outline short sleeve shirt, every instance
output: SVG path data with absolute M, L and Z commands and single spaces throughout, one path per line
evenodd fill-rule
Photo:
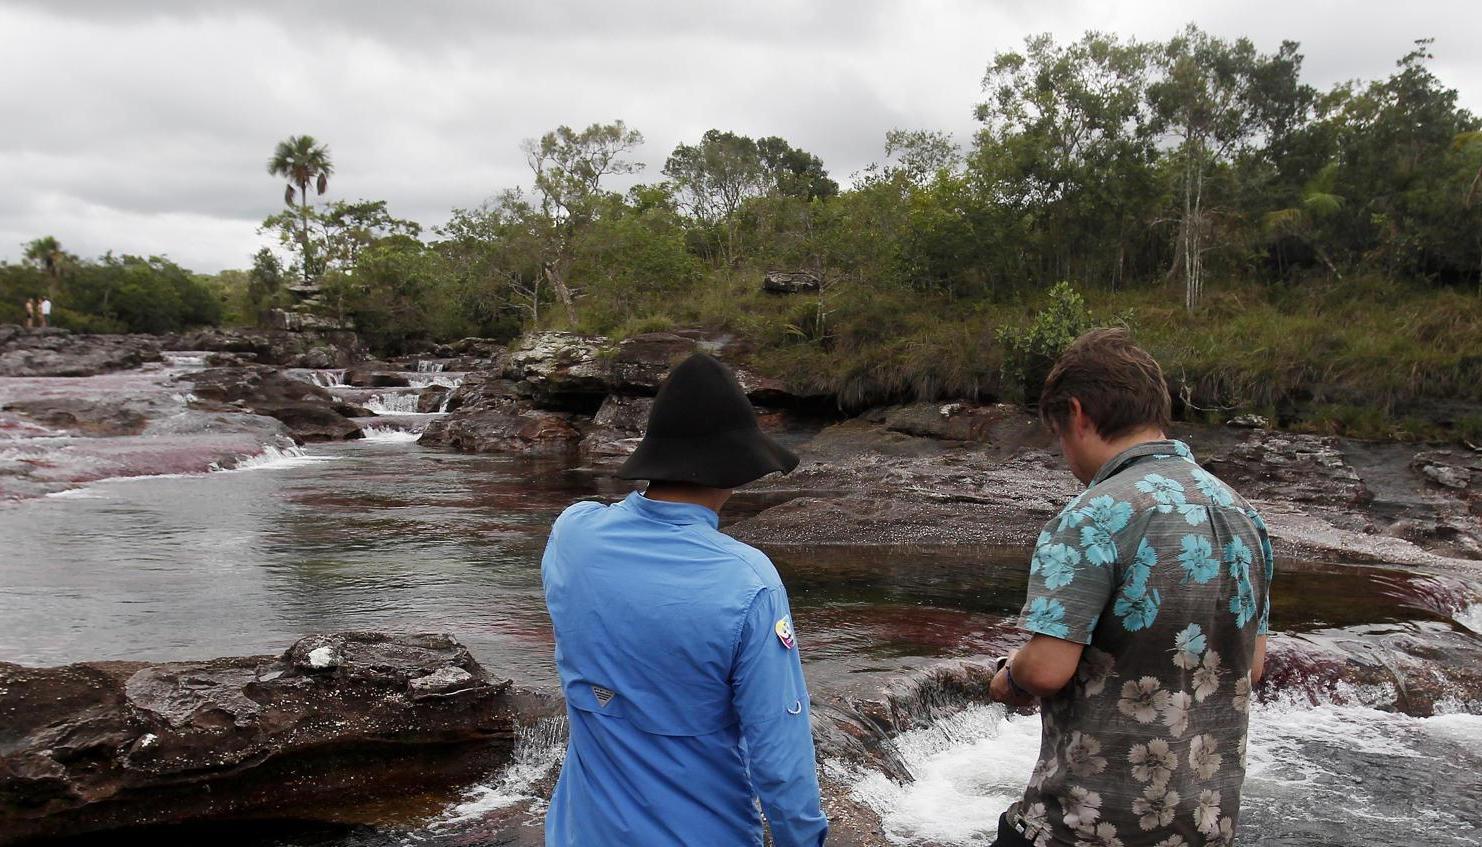
M 1264 523 L 1251 506 L 1196 462 L 1186 445 L 1176 441 L 1157 441 L 1135 446 L 1106 464 L 1088 488 L 1044 528 L 1033 552 L 1023 626 L 1030 631 L 1087 645 L 1072 683 L 1042 704 L 1042 751 L 1023 801 L 1013 810 L 1036 845 L 1119 845 L 1123 847 L 1185 847 L 1233 843 L 1244 777 L 1253 654 L 1257 637 L 1266 634 L 1274 559 Z

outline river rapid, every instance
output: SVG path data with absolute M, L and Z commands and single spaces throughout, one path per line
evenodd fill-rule
M 553 688 L 552 639 L 539 587 L 539 556 L 550 521 L 575 498 L 619 498 L 629 489 L 609 476 L 565 461 L 446 453 L 420 447 L 415 433 L 430 417 L 396 396 L 378 396 L 366 404 L 387 416 L 360 441 L 269 450 L 228 470 L 108 480 L 0 507 L 0 660 L 40 665 L 104 659 L 168 660 L 276 652 L 307 633 L 356 629 L 448 632 L 463 640 L 490 671 L 527 686 Z M 1389 844 L 1482 845 L 1482 704 L 1473 690 L 1450 688 L 1449 657 L 1440 652 L 1418 670 L 1395 671 L 1393 680 L 1273 687 L 1253 715 L 1241 843 L 1269 847 Z M 919 547 L 779 545 L 769 549 L 791 592 L 814 699 L 846 695 L 948 658 L 989 658 L 1019 640 L 1012 625 L 1024 588 L 1025 550 L 977 545 Z M 825 761 L 823 773 L 880 816 L 890 842 L 906 845 L 986 845 L 999 813 L 1027 781 L 1038 748 L 1038 719 L 978 703 L 889 740 L 913 779 L 902 784 L 856 763 Z M 1273 629 L 1288 651 L 1349 659 L 1396 637 L 1423 645 L 1482 644 L 1482 586 L 1467 578 L 1380 567 L 1351 567 L 1284 561 L 1274 586 Z M 211 840 L 259 844 L 538 843 L 538 825 L 492 834 L 480 822 L 518 803 L 540 811 L 534 788 L 558 766 L 563 737 L 558 723 L 529 728 L 513 763 L 458 796 L 389 815 L 369 828 L 210 831 Z M 726 520 L 753 515 L 770 502 L 741 494 Z M 1432 681 L 1423 706 L 1413 698 L 1418 673 Z

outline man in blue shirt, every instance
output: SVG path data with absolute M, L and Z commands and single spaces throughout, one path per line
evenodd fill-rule
M 776 847 L 823 845 L 829 827 L 820 806 L 806 689 L 785 589 L 766 555 L 717 531 L 719 512 L 734 488 L 775 471 L 791 472 L 798 458 L 760 431 L 753 409 L 731 372 L 710 356 L 698 353 L 676 367 L 658 393 L 644 439 L 619 475 L 650 482 L 648 489 L 613 505 L 582 501 L 566 510 L 554 525 L 541 568 L 546 598 L 556 635 L 556 658 L 570 718 L 570 745 L 546 818 L 546 845 L 677 847 L 762 845 L 764 810 Z

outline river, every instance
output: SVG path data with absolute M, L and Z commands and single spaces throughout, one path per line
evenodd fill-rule
M 106 659 L 169 660 L 277 651 L 306 633 L 353 629 L 450 632 L 465 642 L 492 672 L 531 686 L 553 686 L 552 640 L 539 592 L 539 555 L 550 520 L 574 498 L 619 498 L 626 486 L 564 462 L 453 454 L 421 448 L 410 433 L 387 426 L 363 441 L 274 451 L 229 471 L 105 481 L 0 508 L 0 659 L 36 665 Z M 1277 690 L 1254 714 L 1241 843 L 1266 847 L 1390 844 L 1482 845 L 1482 705 L 1464 691 L 1412 716 L 1394 686 Z M 938 547 L 778 547 L 770 551 L 791 591 L 814 697 L 848 692 L 948 657 L 991 657 L 1016 639 L 1012 626 L 1024 586 L 1024 551 L 962 545 Z M 902 786 L 868 770 L 845 773 L 855 798 L 877 810 L 896 844 L 987 845 L 996 815 L 1026 782 L 1037 751 L 1038 721 L 982 704 L 895 739 L 914 781 Z M 1482 638 L 1482 586 L 1408 571 L 1283 562 L 1275 586 L 1273 628 L 1291 643 L 1333 643 L 1400 632 L 1423 641 L 1436 632 Z M 250 843 L 385 845 L 437 841 L 516 799 L 533 780 L 557 764 L 559 738 L 535 732 L 515 764 L 434 813 L 367 831 L 252 835 Z M 768 504 L 742 494 L 728 516 L 748 515 Z M 415 429 L 419 418 L 404 415 L 386 423 Z

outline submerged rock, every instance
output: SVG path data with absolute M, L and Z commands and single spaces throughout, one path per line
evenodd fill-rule
M 162 360 L 158 341 L 145 336 L 129 335 L 78 335 L 63 329 L 25 329 L 11 325 L 0 326 L 0 377 L 83 377 L 136 368 L 146 363 Z
M 0 663 L 0 844 L 143 825 L 272 815 L 307 819 L 379 797 L 471 780 L 508 757 L 517 724 L 554 710 L 548 699 L 512 690 L 510 682 L 493 679 L 457 640 L 445 635 L 339 634 L 304 638 L 281 655 L 150 665 L 128 662 L 90 663 L 39 669 Z

